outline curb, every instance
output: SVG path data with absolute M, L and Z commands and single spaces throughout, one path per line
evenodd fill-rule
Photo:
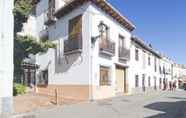
M 9 118 L 36 118 L 36 115 L 29 113 L 30 114 L 24 113 L 26 114 L 21 114 L 13 115 Z

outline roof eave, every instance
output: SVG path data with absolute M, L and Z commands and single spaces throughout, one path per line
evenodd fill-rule
M 68 3 L 68 4 L 57 11 L 56 12 L 54 15 L 58 18 L 60 18 L 72 11 L 74 9 L 89 1 L 93 3 L 97 6 L 101 8 L 101 9 L 112 17 L 126 29 L 131 32 L 136 28 L 133 24 L 118 11 L 111 5 L 106 1 L 102 0 L 73 0 L 72 2 Z M 117 15 L 116 16 L 116 17 L 113 16 Z
M 143 48 L 150 52 L 159 58 L 162 58 L 161 54 L 158 53 L 150 47 L 149 46 L 148 47 L 146 43 L 145 45 L 145 43 L 141 41 L 142 40 L 137 37 L 133 36 L 132 38 L 132 42 L 133 41 L 139 45 Z

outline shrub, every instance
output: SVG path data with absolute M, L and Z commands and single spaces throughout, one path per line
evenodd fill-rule
M 13 94 L 14 96 L 21 95 L 26 93 L 26 86 L 25 86 L 21 84 L 16 84 L 18 83 L 14 84 L 13 89 Z

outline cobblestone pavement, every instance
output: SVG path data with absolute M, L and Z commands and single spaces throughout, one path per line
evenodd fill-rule
M 24 115 L 23 113 L 22 117 L 18 116 L 14 116 L 14 118 L 186 118 L 186 91 L 175 91 L 173 92 L 159 92 L 146 94 L 142 95 L 124 96 L 114 98 L 106 100 L 104 100 L 88 103 L 82 103 L 74 105 L 58 106 L 49 109 L 45 109 L 35 110 L 34 112 L 26 114 Z

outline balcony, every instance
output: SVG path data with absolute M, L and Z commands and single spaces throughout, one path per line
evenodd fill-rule
M 56 19 L 54 15 L 55 8 L 50 8 L 43 14 L 45 15 L 44 18 L 45 22 L 43 23 L 48 26 L 54 23 L 55 23 Z
M 80 33 L 69 37 L 67 41 L 66 39 L 64 42 L 64 54 L 67 55 L 77 53 L 81 53 L 82 51 L 82 36 Z
M 104 54 L 108 56 L 114 56 L 115 54 L 115 43 L 107 39 L 101 39 L 100 44 L 99 42 L 99 46 L 100 54 Z
M 129 61 L 130 59 L 130 50 L 125 48 L 126 47 L 119 47 L 119 59 L 122 60 Z

